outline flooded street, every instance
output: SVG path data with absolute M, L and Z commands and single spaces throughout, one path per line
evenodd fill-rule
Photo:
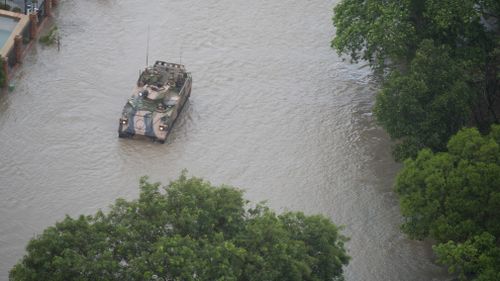
M 346 270 L 346 280 L 446 280 L 446 271 L 432 263 L 432 254 L 428 244 L 408 240 L 399 230 L 400 216 L 396 197 L 392 190 L 392 180 L 400 167 L 391 160 L 389 138 L 375 123 L 371 111 L 377 85 L 369 68 L 343 62 L 329 46 L 334 30 L 331 24 L 332 9 L 336 1 L 151 0 L 145 1 L 119 0 L 61 0 L 54 19 L 61 33 L 61 48 L 34 46 L 14 80 L 16 90 L 0 97 L 0 281 L 8 280 L 8 271 L 22 256 L 28 240 L 67 215 L 92 214 L 99 209 L 105 209 L 118 197 L 132 199 L 138 197 L 138 179 L 143 175 L 166 184 L 184 169 L 215 184 L 229 184 L 246 190 L 246 198 L 254 202 L 265 200 L 276 210 L 303 211 L 308 214 L 322 213 L 345 227 L 344 234 L 351 238 L 347 248 L 352 259 Z M 143 140 L 122 140 L 117 137 L 118 119 L 141 69 L 145 66 L 148 24 L 150 28 L 149 63 L 157 59 L 183 63 L 193 76 L 193 93 L 166 143 L 162 145 Z

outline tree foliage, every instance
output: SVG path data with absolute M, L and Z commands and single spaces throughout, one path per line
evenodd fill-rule
M 342 0 L 334 9 L 333 23 L 336 28 L 336 35 L 332 41 L 332 46 L 341 54 L 347 54 L 355 61 L 362 59 L 370 62 L 373 67 L 389 67 L 395 64 L 409 62 L 415 56 L 419 43 L 426 39 L 434 40 L 439 45 L 446 45 L 452 49 L 454 57 L 464 56 L 476 59 L 479 52 L 484 56 L 498 46 L 494 40 L 499 38 L 496 33 L 500 27 L 496 23 L 500 15 L 500 3 L 495 0 L 468 0 L 464 1 L 446 0 L 428 0 L 424 1 L 416 0 Z
M 246 210 L 241 191 L 227 186 L 215 187 L 199 178 L 188 178 L 184 175 L 161 190 L 159 183 L 149 183 L 145 177 L 140 180 L 140 198 L 132 201 L 118 199 L 107 215 L 100 211 L 92 216 L 81 216 L 75 219 L 67 217 L 29 242 L 26 255 L 10 272 L 10 280 L 187 280 L 343 280 L 343 269 L 349 259 L 343 245 L 347 239 L 339 233 L 339 229 L 327 219 L 321 216 L 306 216 L 301 213 L 290 212 L 278 215 L 262 204 Z
M 405 74 L 398 71 L 394 71 L 377 97 L 375 111 L 378 121 L 392 137 L 401 140 L 396 149 L 395 158 L 401 160 L 414 155 L 422 148 L 427 147 L 433 150 L 441 151 L 445 149 L 448 138 L 465 125 L 471 113 L 470 109 L 472 104 L 471 90 L 464 80 L 463 66 L 452 59 L 448 53 L 448 49 L 444 46 L 435 46 L 432 40 L 424 40 L 420 45 L 415 57 L 411 63 L 409 71 Z
M 404 59 L 408 56 L 408 52 L 416 42 L 415 33 L 415 29 L 410 20 L 411 8 L 408 1 L 389 1 L 367 0 L 343 0 L 334 9 L 334 13 L 333 22 L 336 28 L 336 35 L 332 42 L 332 46 L 341 54 L 348 54 L 353 61 L 357 62 L 361 59 L 369 61 L 372 66 L 382 67 L 390 60 L 397 62 Z
M 377 102 L 377 118 L 381 124 L 398 143 L 396 150 L 396 158 L 401 159 L 415 156 L 420 148 L 428 147 L 435 151 L 442 151 L 448 139 L 465 123 L 478 126 L 481 131 L 486 132 L 491 124 L 500 122 L 500 1 L 492 0 L 468 0 L 464 1 L 446 0 L 343 0 L 334 9 L 333 22 L 336 28 L 336 35 L 331 44 L 339 53 L 349 55 L 354 62 L 362 59 L 368 61 L 373 68 L 383 70 L 386 75 L 386 79 Z
M 441 262 L 450 265 L 450 270 L 459 273 L 463 280 L 472 277 L 482 280 L 497 280 L 490 275 L 499 271 L 500 257 L 500 199 L 500 126 L 494 125 L 489 136 L 482 136 L 476 128 L 464 129 L 450 139 L 446 152 L 434 153 L 427 149 L 421 150 L 415 160 L 406 159 L 404 167 L 397 177 L 396 190 L 400 197 L 401 210 L 404 217 L 403 231 L 414 238 L 421 239 L 429 237 L 442 244 L 435 247 Z
M 469 239 L 462 243 L 451 241 L 433 247 L 441 263 L 449 265 L 449 272 L 458 274 L 459 280 L 473 279 L 477 281 L 491 281 L 500 280 L 500 248 L 495 237 L 488 233 L 484 232 Z
M 398 176 L 396 186 L 404 218 L 403 231 L 414 238 L 423 239 L 429 237 L 441 243 L 434 248 L 440 261 L 449 266 L 450 271 L 457 273 L 461 280 L 500 280 L 500 149 L 500 126 L 490 126 L 500 122 L 500 0 L 382 0 L 342 0 L 334 9 L 333 22 L 336 28 L 336 36 L 332 41 L 332 46 L 340 54 L 349 55 L 352 61 L 366 60 L 375 70 L 382 70 L 384 81 L 376 100 L 375 113 L 377 120 L 397 142 L 394 152 L 397 160 L 416 157 L 405 162 L 405 166 Z M 466 125 L 475 126 L 479 129 L 466 129 L 451 137 Z M 485 137 L 478 132 L 487 133 L 491 127 L 491 132 Z

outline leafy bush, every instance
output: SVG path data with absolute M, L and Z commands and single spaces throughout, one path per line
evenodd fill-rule
M 10 280 L 66 280 L 252 280 L 342 280 L 343 270 L 349 259 L 344 248 L 345 237 L 339 234 L 339 229 L 326 218 L 319 216 L 306 216 L 301 213 L 288 213 L 277 215 L 264 205 L 258 205 L 254 208 L 245 209 L 246 202 L 242 197 L 242 191 L 227 186 L 215 187 L 198 178 L 186 178 L 184 174 L 161 191 L 159 183 L 150 184 L 145 177 L 140 180 L 140 198 L 132 201 L 118 199 L 107 215 L 100 211 L 93 216 L 81 216 L 76 219 L 68 217 L 29 242 L 26 255 L 10 272 Z
M 447 152 L 434 153 L 427 149 L 421 150 L 415 160 L 408 159 L 396 180 L 396 190 L 400 197 L 401 208 L 404 219 L 402 230 L 414 238 L 421 239 L 429 237 L 441 243 L 434 248 L 441 262 L 450 266 L 450 271 L 459 273 L 462 280 L 474 278 L 478 280 L 500 280 L 491 276 L 499 277 L 500 267 L 500 144 L 500 125 L 493 125 L 489 135 L 483 137 L 476 128 L 462 130 L 450 139 Z
M 11 6 L 7 4 L 2 3 L 1 5 L 0 3 L 0 9 L 9 11 L 11 10 Z
M 50 30 L 46 35 L 40 37 L 39 42 L 46 45 L 51 45 L 55 43 L 58 39 L 58 30 L 57 26 L 53 26 Z

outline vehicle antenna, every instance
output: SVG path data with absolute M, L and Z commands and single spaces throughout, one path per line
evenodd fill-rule
M 180 53 L 180 63 L 178 64 L 182 65 L 182 48 L 181 46 Z
M 149 48 L 149 40 L 150 26 L 148 25 L 147 39 L 147 43 L 146 58 L 146 67 L 148 66 L 148 62 Z

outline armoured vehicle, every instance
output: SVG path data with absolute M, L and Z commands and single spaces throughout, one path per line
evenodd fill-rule
M 175 121 L 191 93 L 192 80 L 191 73 L 187 72 L 184 65 L 160 61 L 156 61 L 153 66 L 150 66 L 140 73 L 139 78 L 131 96 L 123 108 L 122 115 L 119 121 L 119 127 L 118 132 L 120 138 L 129 138 L 135 135 L 143 135 L 161 143 L 164 143 Z

